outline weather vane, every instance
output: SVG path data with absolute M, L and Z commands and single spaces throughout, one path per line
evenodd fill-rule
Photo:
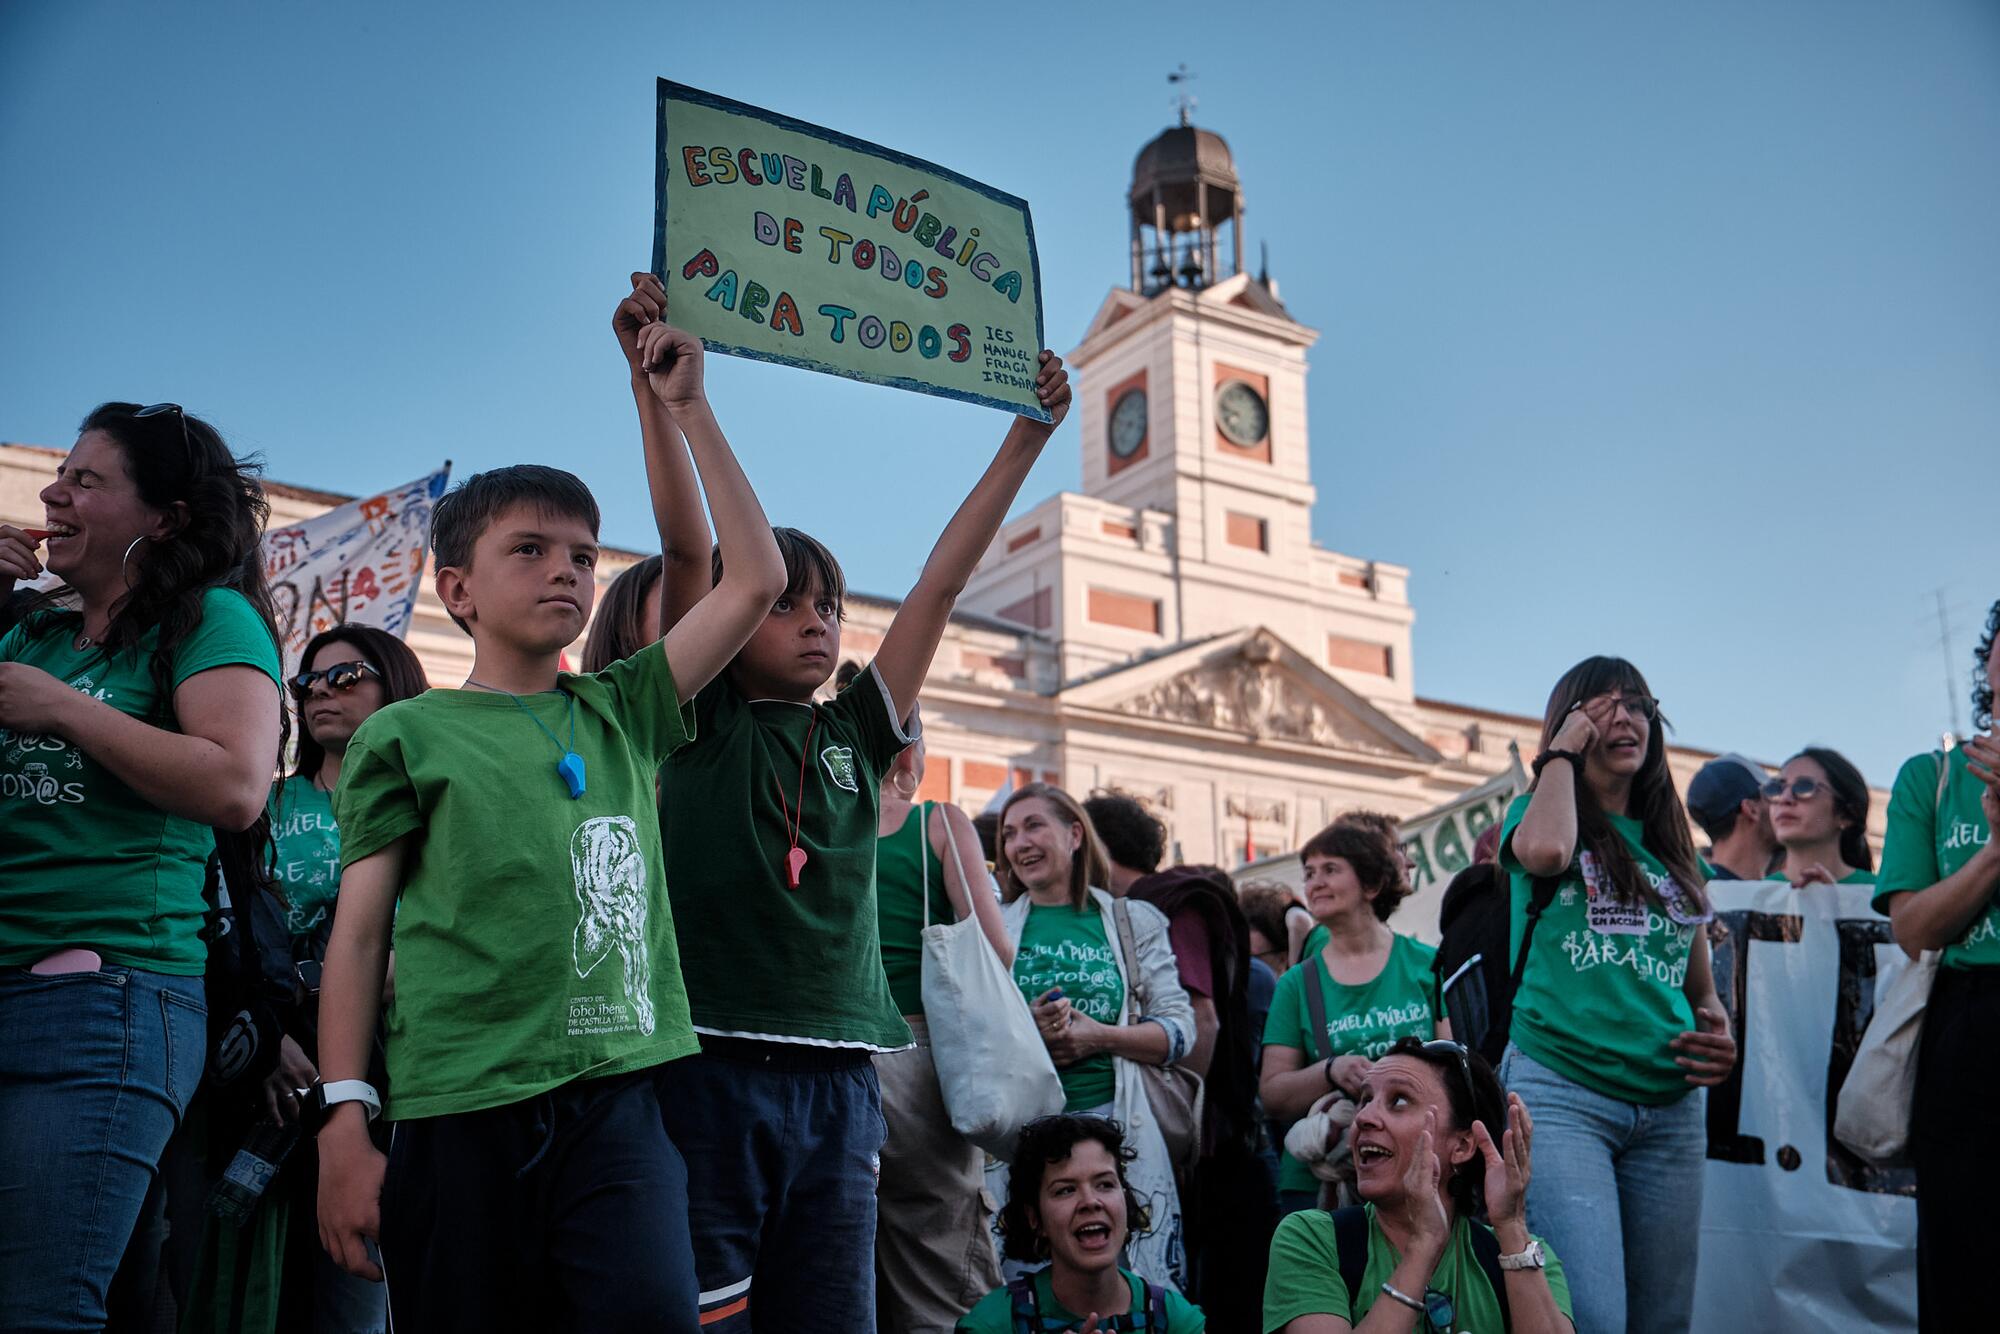
M 1190 114 L 1198 105 L 1197 99 L 1184 87 L 1197 77 L 1196 73 L 1189 70 L 1185 63 L 1180 63 L 1176 70 L 1166 75 L 1169 84 L 1181 86 L 1172 103 L 1178 111 L 1179 124 L 1184 127 L 1191 125 Z

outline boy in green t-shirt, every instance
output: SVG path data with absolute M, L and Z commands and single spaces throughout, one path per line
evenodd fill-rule
M 783 568 L 766 519 L 706 403 L 701 343 L 625 302 L 617 322 L 640 379 L 688 441 L 730 558 L 730 575 L 664 638 L 595 675 L 559 671 L 561 652 L 581 634 L 594 599 L 599 509 L 585 486 L 569 473 L 528 464 L 475 475 L 440 501 L 432 527 L 438 597 L 474 642 L 474 665 L 463 690 L 434 689 L 371 715 L 350 739 L 334 804 L 344 869 L 321 997 L 320 1236 L 344 1269 L 389 1281 L 394 1322 L 413 1329 L 698 1328 L 682 1159 L 664 1130 L 651 1069 L 695 1051 L 650 806 L 657 767 L 692 735 L 686 704 L 741 648 L 783 587 Z M 396 990 L 387 1010 L 388 1116 L 399 1123 L 388 1161 L 370 1144 L 363 1109 L 376 1095 L 362 1080 L 381 997 L 393 912 Z M 647 469 L 657 480 L 669 436 L 647 438 Z M 384 1263 L 378 1267 L 363 1240 L 379 1236 Z
M 905 727 L 954 603 L 1070 400 L 1067 373 L 1053 353 L 1042 351 L 1036 391 L 1054 421 L 1016 418 L 993 461 L 944 531 L 871 664 L 830 701 L 815 698 L 838 667 L 844 578 L 832 554 L 815 539 L 788 527 L 775 533 L 787 569 L 783 590 L 739 656 L 693 699 L 698 739 L 674 755 L 661 774 L 660 809 L 670 897 L 684 939 L 701 942 L 682 962 L 701 1055 L 661 1072 L 661 1100 L 670 1133 L 688 1159 L 690 1212 L 707 1334 L 778 1329 L 864 1334 L 874 1331 L 875 1176 L 885 1132 L 872 1053 L 906 1049 L 913 1039 L 889 993 L 882 962 L 875 888 L 879 781 L 912 737 Z M 666 487 L 654 494 L 664 540 L 663 625 L 705 607 L 711 583 L 730 568 L 717 551 L 712 566 L 693 476 L 672 452 Z

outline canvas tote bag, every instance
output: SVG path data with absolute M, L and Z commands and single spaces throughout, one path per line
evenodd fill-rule
M 994 1158 L 1010 1159 L 1021 1128 L 1033 1119 L 1062 1111 L 1066 1100 L 1060 1079 L 1017 984 L 985 936 L 975 913 L 953 923 L 930 924 L 928 884 L 928 809 L 920 803 L 916 825 L 923 876 L 924 926 L 922 932 L 921 990 L 930 1037 L 932 1058 L 947 1113 L 955 1130 Z M 986 892 L 968 879 L 947 822 L 946 844 L 966 895 Z

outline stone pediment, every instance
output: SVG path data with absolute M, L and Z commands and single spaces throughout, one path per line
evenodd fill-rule
M 1127 715 L 1232 734 L 1253 741 L 1275 741 L 1435 764 L 1438 752 L 1266 629 L 1245 629 L 1101 675 L 1063 692 L 1064 703 L 1102 708 Z

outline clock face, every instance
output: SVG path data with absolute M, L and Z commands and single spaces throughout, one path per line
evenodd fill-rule
M 1135 388 L 1122 395 L 1113 408 L 1109 425 L 1109 442 L 1113 454 L 1122 459 L 1132 457 L 1146 440 L 1148 421 L 1148 405 L 1145 391 Z
M 1233 380 L 1223 385 L 1217 394 L 1216 405 L 1218 428 L 1231 443 L 1246 448 L 1260 444 L 1266 438 L 1269 423 L 1267 406 L 1264 400 L 1250 384 L 1240 380 Z

